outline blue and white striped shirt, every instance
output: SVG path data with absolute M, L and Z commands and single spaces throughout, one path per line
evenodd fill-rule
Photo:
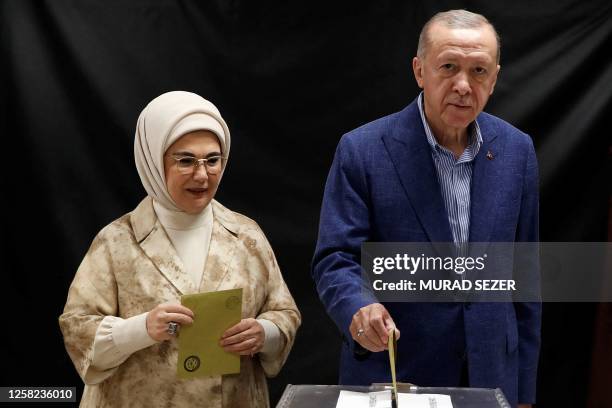
M 418 97 L 418 106 L 428 142 L 431 147 L 432 157 L 435 164 L 437 174 L 454 242 L 461 253 L 461 243 L 467 243 L 469 239 L 470 215 L 470 196 L 473 162 L 483 142 L 481 132 L 477 122 L 473 122 L 468 129 L 469 133 L 468 145 L 457 160 L 451 151 L 438 144 L 426 119 L 423 108 L 423 92 Z

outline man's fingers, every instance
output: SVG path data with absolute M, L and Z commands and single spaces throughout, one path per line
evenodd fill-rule
M 395 327 L 393 321 L 388 314 L 384 306 L 378 303 L 374 303 L 361 308 L 357 311 L 353 317 L 349 330 L 355 340 L 365 348 L 371 351 L 382 351 L 386 349 L 388 340 L 388 331 L 390 327 Z M 358 336 L 360 328 L 362 334 Z M 388 329 L 387 322 L 391 325 Z
M 351 324 L 349 328 L 350 329 L 352 333 L 357 333 L 357 331 L 361 328 L 363 328 L 363 324 L 364 318 L 361 311 L 358 311 L 353 317 Z
M 353 320 L 356 328 L 355 335 L 359 334 L 359 329 L 363 330 L 362 338 L 365 334 L 374 344 L 383 343 L 380 339 L 375 339 L 376 336 L 381 337 L 378 333 L 379 329 L 376 326 L 382 325 L 382 318 L 378 309 L 381 304 L 372 304 L 362 308 L 354 315 Z M 378 318 L 378 324 L 375 322 Z
M 363 334 L 360 338 L 365 338 L 371 344 L 376 347 L 383 347 L 384 345 L 381 341 L 378 335 L 374 329 L 370 327 L 370 328 L 366 329 Z
M 388 340 L 388 333 L 387 329 L 384 324 L 382 318 L 375 318 L 369 321 L 373 330 L 378 338 L 378 340 L 382 345 L 386 345 Z
M 356 340 L 361 346 L 370 351 L 374 352 L 378 352 L 384 350 L 384 348 L 378 344 L 373 342 L 368 338 L 362 335 L 361 337 L 360 337 Z
M 366 325 L 366 327 L 360 326 L 354 331 L 353 339 L 365 348 L 370 351 L 376 352 L 381 351 L 384 349 L 377 334 L 371 327 Z M 360 335 L 359 329 L 363 330 Z
M 370 351 L 377 352 L 386 350 L 389 336 L 389 330 L 393 328 L 396 332 L 396 338 L 399 338 L 399 330 L 396 329 L 392 319 L 383 305 L 378 303 L 374 303 L 361 308 L 354 315 L 350 325 L 349 330 L 354 340 L 362 346 Z M 359 336 L 360 330 L 363 330 Z
M 353 320 L 349 328 L 349 332 L 353 335 L 353 339 L 357 340 L 358 334 L 359 334 L 359 330 L 362 329 L 363 331 L 363 325 L 358 317 L 353 317 Z
M 378 342 L 385 348 L 388 340 L 388 331 L 385 325 L 385 320 L 388 316 L 388 314 L 383 306 L 379 304 L 374 304 L 370 311 L 369 318 L 369 323 L 375 333 L 378 337 Z
M 396 340 L 398 340 L 400 336 L 400 332 L 395 325 L 394 321 L 393 320 L 390 316 L 388 316 L 384 319 L 385 321 L 385 325 L 387 333 L 392 329 L 393 329 L 395 333 L 394 333 Z
M 368 323 L 363 323 L 358 316 L 351 325 L 350 329 L 353 339 L 361 344 L 368 349 L 376 348 L 380 346 L 378 337 L 374 330 L 371 329 Z M 367 347 L 363 345 L 367 343 Z

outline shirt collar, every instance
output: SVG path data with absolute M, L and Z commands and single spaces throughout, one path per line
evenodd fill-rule
M 477 154 L 483 142 L 481 131 L 477 121 L 475 119 L 468 127 L 469 134 L 468 135 L 468 145 L 458 161 L 471 161 Z M 441 149 L 446 149 L 440 145 L 435 138 L 425 116 L 423 104 L 424 95 L 422 91 L 418 96 L 417 103 L 422 122 L 427 138 L 429 144 L 435 154 L 439 153 Z M 463 160 L 465 155 L 467 160 Z

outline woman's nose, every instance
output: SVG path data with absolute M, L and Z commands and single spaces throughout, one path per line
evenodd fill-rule
M 202 163 L 202 164 L 198 163 L 195 167 L 193 172 L 193 176 L 194 180 L 205 180 L 209 177 L 208 176 L 206 169 L 206 165 Z

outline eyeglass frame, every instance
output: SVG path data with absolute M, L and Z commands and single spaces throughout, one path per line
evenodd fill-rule
M 197 168 L 202 165 L 206 171 L 207 175 L 217 175 L 221 172 L 223 165 L 223 160 L 227 160 L 227 157 L 220 155 L 215 155 L 205 158 L 198 158 L 193 156 L 181 154 L 171 154 L 170 157 L 174 159 L 178 170 L 183 174 L 186 175 L 195 173 Z M 186 172 L 182 171 L 182 169 L 179 165 L 180 159 L 188 158 L 194 161 L 190 171 Z M 212 173 L 209 171 L 210 169 L 208 166 L 208 161 L 214 159 L 220 159 L 221 161 L 219 172 Z

